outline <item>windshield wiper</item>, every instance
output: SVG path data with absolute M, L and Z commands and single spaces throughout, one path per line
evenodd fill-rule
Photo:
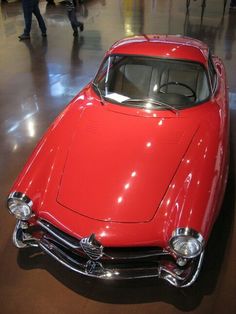
M 125 100 L 121 103 L 137 102 L 141 102 L 150 103 L 153 105 L 156 105 L 157 106 L 166 108 L 170 110 L 176 114 L 177 115 L 179 115 L 179 111 L 177 109 L 170 105 L 150 98 L 145 99 L 141 99 L 135 98 L 134 99 L 130 98 L 130 99 Z
M 100 101 L 102 105 L 105 105 L 104 98 L 100 89 L 96 83 L 92 82 L 92 86 L 95 87 L 95 88 L 99 94 L 100 98 Z

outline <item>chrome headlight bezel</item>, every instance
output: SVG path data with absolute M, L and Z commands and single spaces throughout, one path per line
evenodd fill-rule
M 202 235 L 193 229 L 189 228 L 177 228 L 172 234 L 172 235 L 169 241 L 169 245 L 171 250 L 176 256 L 181 257 L 188 259 L 194 258 L 201 254 L 202 251 L 204 246 L 204 239 Z M 182 251 L 176 247 L 179 245 L 180 247 L 182 243 Z M 187 250 L 185 253 L 184 250 Z M 187 252 L 188 251 L 193 251 L 191 252 Z
M 26 195 L 24 193 L 18 192 L 12 192 L 9 196 L 7 200 L 7 206 L 10 213 L 16 217 L 16 219 L 21 220 L 28 220 L 32 215 L 32 209 L 33 203 L 31 199 Z

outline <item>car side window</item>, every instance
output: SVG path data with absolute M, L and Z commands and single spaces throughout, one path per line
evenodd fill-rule
M 214 92 L 216 85 L 216 72 L 212 58 L 211 52 L 210 54 L 209 52 L 208 66 L 209 70 L 209 74 L 212 88 L 213 92 Z

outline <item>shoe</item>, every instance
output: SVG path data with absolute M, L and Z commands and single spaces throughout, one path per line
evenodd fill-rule
M 73 36 L 75 37 L 79 37 L 77 36 L 79 35 L 77 30 L 73 32 Z
M 81 33 L 84 29 L 84 24 L 80 22 L 79 25 L 79 26 Z
M 42 33 L 42 37 L 47 37 L 47 33 L 45 32 L 46 33 Z
M 22 40 L 30 39 L 30 35 L 24 34 L 23 32 L 23 34 L 18 36 L 19 39 Z

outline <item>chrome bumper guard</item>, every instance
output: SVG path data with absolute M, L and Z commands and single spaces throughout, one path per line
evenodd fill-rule
M 66 267 L 73 271 L 86 276 L 104 279 L 131 279 L 157 277 L 165 280 L 175 287 L 187 287 L 193 284 L 198 276 L 201 268 L 204 252 L 198 257 L 188 262 L 184 268 L 177 265 L 174 259 L 167 251 L 155 249 L 138 252 L 126 255 L 122 254 L 111 254 L 104 252 L 102 257 L 97 260 L 89 258 L 82 249 L 79 240 L 68 235 L 58 229 L 49 223 L 43 220 L 38 220 L 37 223 L 39 231 L 35 232 L 29 227 L 27 222 L 21 221 L 17 221 L 15 229 L 13 233 L 13 242 L 17 248 L 38 247 Z

